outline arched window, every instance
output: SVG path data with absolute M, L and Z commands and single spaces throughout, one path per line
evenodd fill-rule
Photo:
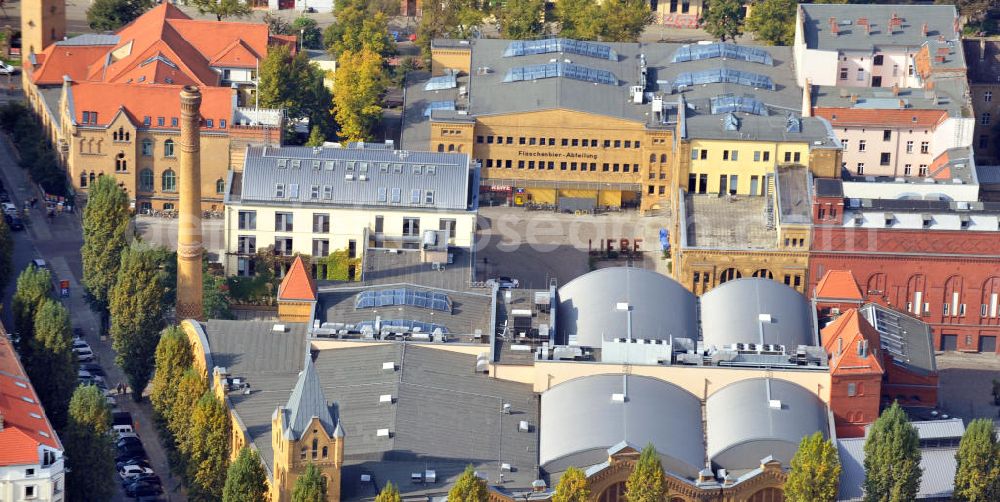
M 96 176 L 94 172 L 91 172 L 89 175 L 89 180 L 90 184 L 93 184 L 95 182 Z
M 80 179 L 80 187 L 82 188 L 86 188 L 88 183 L 87 173 L 85 172 L 81 172 Z
M 148 192 L 152 192 L 154 189 L 154 175 L 152 170 L 148 168 L 145 168 L 140 171 L 139 180 L 139 191 Z
M 115 172 L 122 172 L 127 171 L 127 161 L 124 153 L 120 153 L 116 156 L 115 163 Z
M 751 497 L 747 499 L 747 502 L 782 502 L 785 500 L 783 491 L 780 489 L 772 487 L 764 488 L 754 493 Z
M 318 455 L 318 440 L 317 438 L 313 438 L 312 442 L 312 446 L 311 455 L 313 459 L 316 459 Z
M 173 211 L 174 209 L 174 204 L 172 203 L 164 203 L 163 206 L 163 210 L 166 211 Z
M 740 271 L 734 268 L 729 268 L 724 270 L 720 276 L 720 284 L 732 280 L 741 278 L 742 276 Z
M 607 488 L 599 495 L 598 500 L 600 502 L 626 502 L 625 489 L 625 482 L 619 482 L 617 483 L 613 484 Z
M 176 176 L 173 171 L 168 169 L 162 173 L 161 186 L 161 190 L 169 192 L 176 191 Z
M 322 449 L 322 458 L 324 459 L 328 458 L 328 448 L 327 446 L 323 446 Z
M 454 152 L 455 150 L 455 145 L 453 144 L 449 144 L 448 147 L 448 151 L 450 152 Z
M 767 269 L 758 269 L 753 273 L 753 277 L 762 278 L 773 279 L 773 275 L 771 271 Z
M 308 451 L 306 447 L 302 447 L 300 453 L 300 459 L 306 459 L 307 455 L 307 451 Z
M 665 154 L 661 154 L 660 157 L 660 162 L 663 163 L 667 162 L 667 155 Z
M 216 180 L 216 192 L 219 194 L 223 194 L 225 191 L 225 182 L 222 178 Z
M 444 152 L 444 144 L 438 144 L 437 149 L 438 152 Z
M 174 143 L 172 139 L 169 139 L 164 142 L 164 156 L 169 157 L 174 157 Z
M 649 162 L 651 162 L 651 163 L 656 161 L 656 155 L 655 153 L 651 153 L 650 155 Z

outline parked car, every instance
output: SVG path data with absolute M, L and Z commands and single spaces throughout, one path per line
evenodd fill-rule
M 503 276 L 492 279 L 487 280 L 487 285 L 491 286 L 496 283 L 500 289 L 514 289 L 519 287 L 519 283 L 518 279 Z
M 114 432 L 119 435 L 130 433 L 134 433 L 135 432 L 131 424 L 114 424 L 113 427 Z
M 23 220 L 17 216 L 7 214 L 9 215 L 5 215 L 5 219 L 8 226 L 12 231 L 23 231 L 25 228 Z
M 80 363 L 78 369 L 87 371 L 93 375 L 102 376 L 106 376 L 106 375 L 103 369 L 99 364 L 93 363 Z
M 0 75 L 12 75 L 16 73 L 17 68 L 13 66 L 0 61 Z
M 48 268 L 48 264 L 47 263 L 44 259 L 37 258 L 32 260 L 31 265 L 37 268 L 47 269 Z
M 158 495 L 162 493 L 162 488 L 158 485 L 147 483 L 137 483 L 126 487 L 125 491 L 127 496 L 131 497 L 150 496 Z
M 137 477 L 141 475 L 151 475 L 155 472 L 150 468 L 137 465 L 127 465 L 119 470 L 119 475 L 123 480 L 128 478 Z
M 116 447 L 120 450 L 137 447 L 142 447 L 141 440 L 137 437 L 123 437 L 119 439 L 115 442 Z
M 142 474 L 140 475 L 123 479 L 121 483 L 124 489 L 131 485 L 138 483 L 145 483 L 155 485 L 162 486 L 162 482 L 159 477 L 155 474 Z
M 134 425 L 133 420 L 129 412 L 114 412 L 112 415 L 112 425 L 127 425 L 132 426 Z
M 82 339 L 74 338 L 73 341 L 73 346 L 74 350 L 79 348 L 83 348 L 90 349 L 90 347 L 88 343 Z
M 95 361 L 96 357 L 93 352 L 88 349 L 73 350 L 75 351 L 78 362 L 88 362 Z
M 10 202 L 4 202 L 0 205 L 5 215 L 16 215 L 18 210 L 16 205 Z
M 134 458 L 116 462 L 116 470 L 120 471 L 124 466 L 131 465 L 139 465 L 139 466 L 151 468 L 151 467 L 147 460 L 140 458 Z
M 116 462 L 122 462 L 132 460 L 143 460 L 147 458 L 146 454 L 143 448 L 141 447 L 135 448 L 127 449 L 123 451 L 119 449 L 115 459 Z
M 99 376 L 91 374 L 91 373 L 85 370 L 80 369 L 78 372 L 78 380 L 81 382 L 87 382 L 88 385 L 107 386 L 103 378 Z
M 106 402 L 106 403 L 110 408 L 115 409 L 118 407 L 116 398 L 112 396 L 105 396 Z

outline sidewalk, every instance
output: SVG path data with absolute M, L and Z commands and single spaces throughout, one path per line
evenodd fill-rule
M 82 266 L 80 254 L 82 239 L 81 209 L 69 214 L 61 214 L 49 221 L 40 205 L 25 217 L 28 229 L 27 234 L 37 254 L 48 263 L 56 283 L 62 280 L 68 280 L 70 285 L 69 297 L 59 299 L 70 312 L 73 327 L 82 329 L 88 342 L 97 356 L 97 361 L 105 371 L 108 386 L 112 387 L 126 380 L 122 371 L 115 363 L 115 355 L 109 338 L 99 334 L 99 317 L 89 308 L 82 285 Z M 130 397 L 117 396 L 119 410 L 131 413 L 136 427 L 153 468 L 163 481 L 166 501 L 187 501 L 180 479 L 170 473 L 165 450 L 155 428 L 151 406 L 147 400 L 141 403 L 134 403 Z M 35 197 L 41 197 L 23 169 L 17 165 L 13 148 L 6 136 L 0 133 L 0 172 L 13 202 L 23 208 L 23 201 Z M 128 500 L 120 489 L 112 500 L 119 501 Z M 117 486 L 120 480 L 115 476 L 114 482 Z

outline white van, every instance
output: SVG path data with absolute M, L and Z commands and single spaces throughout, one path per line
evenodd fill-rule
M 120 436 L 124 434 L 134 434 L 134 430 L 132 426 L 126 424 L 124 425 L 113 425 L 113 429 L 116 434 Z

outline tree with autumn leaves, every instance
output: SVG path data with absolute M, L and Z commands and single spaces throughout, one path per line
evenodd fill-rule
M 381 55 L 365 47 L 358 51 L 346 51 L 342 53 L 339 61 L 334 88 L 334 99 L 335 118 L 339 128 L 339 136 L 346 141 L 367 141 L 372 139 L 372 132 L 380 120 L 382 111 L 381 97 L 385 90 L 387 81 Z

